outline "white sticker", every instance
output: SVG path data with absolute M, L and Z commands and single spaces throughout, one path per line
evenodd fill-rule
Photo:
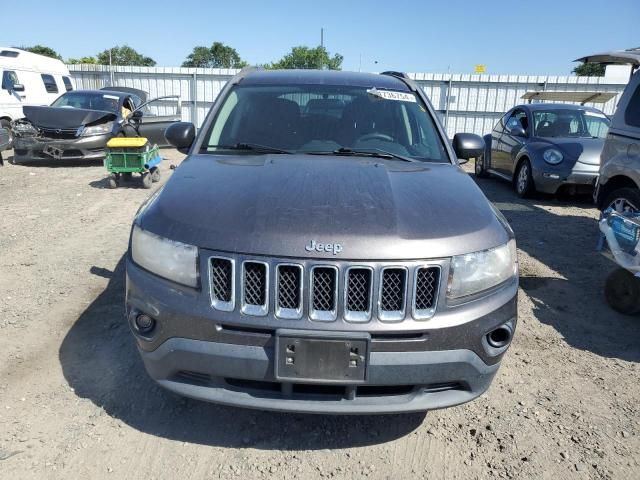
M 119 97 L 117 96 L 104 94 L 103 97 L 103 98 L 110 99 L 119 100 Z
M 585 115 L 594 117 L 603 118 L 607 118 L 606 115 L 598 112 L 596 112 L 585 110 L 584 113 Z
M 374 96 L 388 100 L 404 101 L 416 103 L 417 101 L 414 95 L 410 93 L 393 91 L 383 90 L 379 90 L 375 88 L 367 89 L 367 93 Z

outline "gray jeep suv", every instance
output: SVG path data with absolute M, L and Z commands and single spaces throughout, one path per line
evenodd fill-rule
M 217 99 L 196 138 L 193 124 L 172 125 L 165 135 L 172 144 L 189 154 L 164 187 L 143 204 L 133 224 L 127 261 L 126 314 L 148 374 L 165 388 L 186 396 L 229 405 L 275 410 L 320 413 L 382 413 L 419 411 L 450 406 L 473 400 L 488 388 L 511 341 L 516 325 L 518 275 L 514 235 L 503 216 L 490 204 L 456 159 L 481 156 L 484 146 L 481 137 L 459 133 L 451 146 L 426 96 L 409 78 L 394 71 L 379 75 L 328 71 L 270 71 L 247 70 L 230 80 Z

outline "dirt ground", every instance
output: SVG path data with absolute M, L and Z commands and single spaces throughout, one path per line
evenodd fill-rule
M 367 417 L 336 417 L 281 414 L 222 407 L 181 398 L 158 388 L 146 375 L 123 317 L 124 288 L 123 259 L 133 215 L 150 192 L 137 187 L 108 190 L 102 166 L 8 165 L 0 169 L 0 479 L 127 478 L 137 479 L 262 478 L 530 478 L 543 479 L 602 478 L 623 479 L 640 478 L 640 318 L 628 318 L 614 313 L 603 300 L 603 281 L 613 265 L 595 252 L 597 212 L 586 199 L 519 201 L 508 184 L 492 178 L 478 182 L 487 195 L 504 212 L 517 234 L 521 272 L 518 331 L 491 390 L 477 401 L 450 409 L 414 415 Z M 164 180 L 170 176 L 169 164 L 179 164 L 182 155 L 167 149 L 162 167 Z

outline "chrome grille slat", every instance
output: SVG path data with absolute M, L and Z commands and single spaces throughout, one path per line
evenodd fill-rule
M 415 273 L 413 297 L 413 317 L 417 320 L 422 320 L 430 318 L 434 315 L 439 290 L 440 276 L 440 268 L 435 266 L 424 266 L 416 268 Z
M 235 263 L 233 259 L 222 257 L 211 257 L 209 260 L 210 284 L 210 293 L 212 304 L 216 309 L 223 311 L 233 311 L 235 304 L 235 292 L 234 277 Z
M 378 301 L 379 317 L 383 321 L 399 321 L 404 319 L 405 315 L 406 294 L 407 286 L 407 269 L 400 267 L 386 267 L 382 269 L 381 275 Z
M 297 319 L 302 317 L 303 270 L 301 266 L 292 264 L 281 264 L 277 267 L 276 290 L 277 288 L 276 301 L 276 316 L 287 319 Z
M 367 267 L 349 267 L 345 276 L 345 298 L 344 302 L 345 316 L 345 320 L 353 322 L 366 322 L 370 320 L 372 309 L 372 295 L 373 273 L 371 268 Z
M 338 271 L 336 267 L 330 266 L 314 266 L 311 271 L 310 314 L 310 319 L 321 321 L 334 321 L 337 317 Z
M 241 284 L 242 292 L 242 312 L 249 315 L 263 316 L 268 313 L 268 264 L 256 261 L 245 261 L 243 264 L 243 272 Z

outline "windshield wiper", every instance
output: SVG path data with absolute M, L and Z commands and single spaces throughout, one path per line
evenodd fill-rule
M 376 148 L 368 149 L 355 149 L 344 147 L 342 147 L 332 151 L 320 152 L 302 152 L 302 153 L 318 155 L 333 155 L 356 156 L 363 156 L 380 158 L 391 159 L 395 159 L 407 162 L 417 162 L 417 160 L 401 155 Z
M 210 149 L 232 150 L 249 151 L 257 153 L 289 154 L 293 153 L 291 151 L 275 147 L 251 143 L 240 142 L 235 144 L 225 145 L 208 145 L 205 149 L 206 151 L 210 151 Z

